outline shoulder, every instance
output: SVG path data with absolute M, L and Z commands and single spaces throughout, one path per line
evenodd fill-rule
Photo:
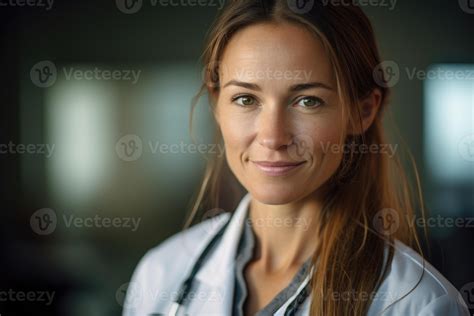
M 386 276 L 375 296 L 369 313 L 374 315 L 385 310 L 384 315 L 397 315 L 401 314 L 414 315 L 469 315 L 468 310 L 461 296 L 455 287 L 435 268 L 425 259 L 414 250 L 401 242 L 397 240 L 394 245 L 394 255 Z
M 162 308 L 168 304 L 176 296 L 179 287 L 192 268 L 193 264 L 210 240 L 229 219 L 232 213 L 223 213 L 206 220 L 189 228 L 177 233 L 166 239 L 158 245 L 148 250 L 138 263 L 133 273 L 123 305 L 124 311 L 123 315 L 134 315 L 145 314 L 149 311 Z
M 142 261 L 149 262 L 156 264 L 164 265 L 168 267 L 171 264 L 175 265 L 180 262 L 195 258 L 201 253 L 202 249 L 226 222 L 227 222 L 231 215 L 230 213 L 226 212 L 201 222 L 166 239 L 158 245 L 148 251 L 143 258 Z

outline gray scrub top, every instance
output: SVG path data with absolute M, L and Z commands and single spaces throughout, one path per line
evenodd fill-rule
M 251 226 L 251 223 L 248 216 L 244 222 L 244 227 L 238 247 L 236 257 L 236 263 L 233 311 L 233 316 L 243 316 L 244 314 L 243 309 L 244 303 L 248 293 L 243 272 L 245 267 L 252 258 L 255 240 L 254 232 Z M 265 316 L 272 315 L 294 294 L 309 272 L 311 265 L 311 258 L 309 258 L 300 268 L 291 281 L 289 285 L 280 291 L 268 304 L 255 314 L 255 316 Z

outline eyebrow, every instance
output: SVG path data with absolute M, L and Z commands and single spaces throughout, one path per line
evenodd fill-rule
M 289 91 L 294 92 L 296 92 L 313 88 L 323 88 L 329 90 L 334 90 L 330 86 L 321 82 L 310 82 L 308 83 L 303 83 L 297 84 L 290 86 Z M 222 87 L 224 88 L 228 86 L 233 85 L 243 87 L 252 90 L 258 91 L 262 91 L 261 87 L 259 85 L 252 83 L 235 80 L 230 80 Z

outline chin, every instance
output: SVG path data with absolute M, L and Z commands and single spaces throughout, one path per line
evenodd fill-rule
M 284 185 L 272 185 L 266 184 L 264 185 L 260 185 L 259 188 L 251 188 L 248 190 L 253 198 L 261 203 L 271 205 L 278 205 L 287 204 L 295 201 L 299 199 L 304 195 L 302 190 L 299 190 L 294 186 L 288 184 Z

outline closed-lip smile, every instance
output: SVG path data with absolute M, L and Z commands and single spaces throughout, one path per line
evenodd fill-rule
M 307 161 L 301 161 L 297 162 L 293 161 L 286 161 L 280 160 L 282 161 L 252 161 L 258 168 L 266 174 L 272 176 L 279 176 L 284 175 L 295 169 L 299 166 L 305 163 Z
M 274 167 L 289 166 L 293 166 L 298 165 L 305 162 L 305 161 L 296 162 L 292 161 L 252 161 L 255 163 L 262 166 Z

